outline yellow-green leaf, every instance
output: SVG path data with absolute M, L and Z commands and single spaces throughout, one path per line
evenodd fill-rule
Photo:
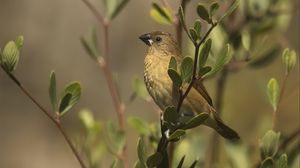
M 52 71 L 50 75 L 49 93 L 49 95 L 53 111 L 56 112 L 57 112 L 57 97 L 56 82 L 56 78 L 55 71 Z
M 241 0 L 235 0 L 231 6 L 229 8 L 223 15 L 219 20 L 219 23 L 221 21 L 226 17 L 235 11 L 239 5 L 239 1 Z
M 74 106 L 76 105 L 80 98 L 81 94 L 81 87 L 79 83 L 80 82 L 75 82 L 68 84 L 65 89 L 63 93 L 63 95 L 60 101 L 59 110 L 60 114 L 62 115 L 66 113 L 68 111 Z M 66 101 L 67 100 L 69 101 Z
M 153 2 L 152 7 L 150 11 L 150 16 L 157 22 L 164 25 L 171 25 L 172 21 L 172 14 L 166 7 L 162 7 L 157 4 L 158 3 L 154 3 Z
M 211 21 L 208 11 L 204 5 L 200 4 L 198 4 L 197 9 L 198 16 L 207 22 L 210 23 Z
M 1 54 L 0 55 L 0 59 L 1 65 L 7 72 L 11 72 L 15 70 L 19 61 L 20 52 L 18 47 L 14 41 L 9 41 L 5 46 Z
M 269 101 L 271 104 L 275 112 L 276 108 L 277 110 L 277 106 L 279 99 L 280 94 L 279 91 L 279 85 L 276 79 L 275 78 L 271 78 L 268 83 L 267 88 L 267 93 L 269 100 Z
M 177 72 L 178 71 L 176 71 L 173 69 L 168 69 L 168 74 L 172 81 L 175 87 L 176 86 L 178 88 L 180 88 L 182 84 L 182 80 L 180 76 Z
M 283 51 L 282 57 L 282 61 L 286 69 L 286 73 L 288 73 L 295 67 L 296 63 L 296 52 L 293 50 L 291 50 L 287 48 Z
M 190 78 L 191 79 L 193 68 L 193 59 L 190 57 L 184 57 L 184 58 L 181 64 L 181 78 L 183 82 L 189 82 Z

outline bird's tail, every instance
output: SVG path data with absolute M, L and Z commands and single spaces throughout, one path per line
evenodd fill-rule
M 222 136 L 227 139 L 232 140 L 236 140 L 240 139 L 240 138 L 237 132 L 232 129 L 228 126 L 224 124 L 221 120 L 217 119 L 215 119 L 216 123 L 216 127 L 213 128 Z
M 212 111 L 212 117 L 214 120 L 213 124 L 211 125 L 210 123 L 209 126 L 210 126 L 215 130 L 223 137 L 229 140 L 233 140 L 233 141 L 237 140 L 241 139 L 240 138 L 237 132 L 235 131 L 231 128 L 225 124 L 224 123 L 219 117 L 216 113 L 216 112 L 213 108 Z

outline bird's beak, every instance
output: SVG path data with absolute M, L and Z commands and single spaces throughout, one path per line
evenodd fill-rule
M 139 39 L 141 39 L 146 45 L 151 46 L 153 42 L 152 38 L 151 40 L 151 36 L 148 32 L 147 34 L 144 34 L 139 37 Z

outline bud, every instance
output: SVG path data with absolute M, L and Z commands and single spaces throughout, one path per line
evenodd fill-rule
M 291 50 L 287 48 L 283 51 L 282 57 L 282 61 L 286 69 L 286 72 L 287 74 L 295 67 L 296 63 L 296 52 L 293 50 Z
M 16 40 L 15 41 L 16 46 L 17 44 L 18 49 L 19 49 L 23 46 L 24 42 L 24 37 L 22 36 L 18 36 Z
M 9 41 L 5 46 L 1 54 L 0 61 L 1 59 L 1 65 L 7 72 L 11 72 L 16 69 L 17 65 L 19 61 L 19 56 L 20 54 L 19 49 L 15 42 L 13 41 Z

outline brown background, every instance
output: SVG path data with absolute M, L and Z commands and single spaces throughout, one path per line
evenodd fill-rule
M 79 0 L 61 0 L 57 1 L 41 0 L 0 0 L 0 46 L 2 46 L 9 40 L 15 39 L 18 35 L 25 35 L 25 44 L 21 52 L 21 61 L 15 74 L 42 104 L 51 109 L 48 97 L 48 77 L 53 68 L 56 72 L 59 87 L 62 91 L 63 86 L 70 81 L 77 80 L 81 82 L 83 89 L 82 100 L 63 120 L 63 124 L 72 137 L 77 137 L 82 128 L 77 117 L 78 111 L 83 108 L 91 109 L 98 118 L 103 121 L 109 119 L 117 121 L 111 100 L 102 73 L 99 68 L 87 55 L 81 46 L 79 38 L 87 33 L 90 27 L 98 23 L 83 3 Z M 75 168 L 80 167 L 65 142 L 54 126 L 7 77 L 4 73 L 0 70 L 0 168 Z M 246 69 L 229 77 L 229 81 L 226 87 L 224 118 L 230 125 L 238 131 L 246 142 L 256 142 L 258 138 L 268 127 L 260 127 L 261 121 L 265 118 L 271 118 L 271 108 L 267 100 L 265 92 L 266 83 L 271 76 L 281 80 L 283 70 L 279 58 L 271 65 L 264 69 L 254 70 Z M 164 30 L 173 32 L 172 28 L 156 24 L 149 16 L 150 0 L 131 0 L 126 8 L 113 22 L 109 31 L 111 66 L 113 70 L 119 74 L 121 94 L 126 102 L 132 92 L 131 85 L 133 76 L 142 77 L 144 56 L 146 48 L 137 38 L 140 34 L 154 30 Z M 285 97 L 279 110 L 278 129 L 284 133 L 290 132 L 299 126 L 299 62 L 296 68 L 289 77 Z M 285 34 L 288 40 L 289 46 L 297 50 L 299 55 L 299 3 L 294 2 L 295 8 L 291 22 Z M 154 106 L 138 99 L 126 109 L 126 116 L 136 115 L 145 118 L 151 121 L 156 121 L 156 117 L 153 112 Z M 130 157 L 132 162 L 136 156 L 135 147 L 137 136 L 132 129 L 128 127 Z M 206 84 L 210 92 L 214 95 L 215 80 L 210 80 Z M 96 5 L 101 8 L 101 0 L 92 0 Z

